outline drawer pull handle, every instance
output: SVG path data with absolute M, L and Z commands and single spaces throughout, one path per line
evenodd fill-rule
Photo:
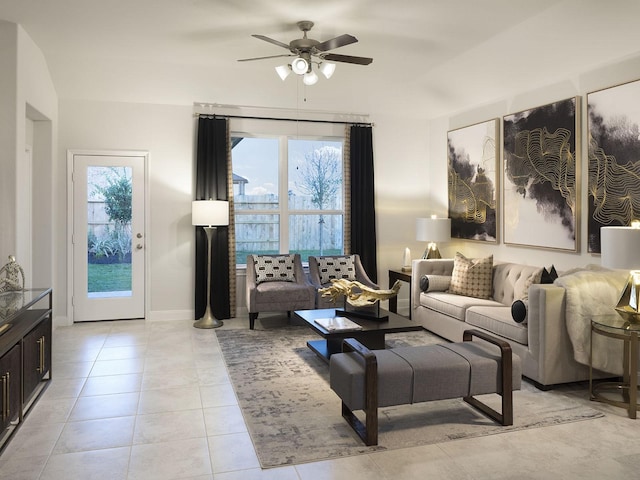
M 45 370 L 45 351 L 46 339 L 43 335 L 41 345 L 40 364 L 41 362 L 40 373 L 44 374 Z
M 38 339 L 36 343 L 38 344 L 39 348 L 39 361 L 36 370 L 38 373 L 42 374 L 44 373 L 45 365 L 45 337 L 43 336 Z
M 3 422 L 7 420 L 10 416 L 10 373 L 8 372 L 2 376 L 2 401 L 3 405 L 2 412 L 2 418 Z

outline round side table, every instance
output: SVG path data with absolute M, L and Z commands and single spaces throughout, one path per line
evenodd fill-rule
M 592 317 L 591 324 L 590 368 L 589 381 L 590 399 L 627 409 L 629 418 L 636 419 L 638 404 L 638 341 L 640 333 L 640 323 L 634 323 L 626 321 L 615 313 L 608 315 L 597 315 Z M 593 335 L 605 336 L 623 341 L 623 374 L 622 381 L 605 381 L 594 384 L 592 360 L 593 356 Z M 622 400 L 617 400 L 604 396 L 604 392 L 617 392 L 622 396 Z

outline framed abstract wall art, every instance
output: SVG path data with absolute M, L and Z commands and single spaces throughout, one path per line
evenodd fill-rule
M 629 226 L 632 220 L 640 218 L 640 80 L 587 94 L 588 134 L 588 252 L 600 253 L 600 227 L 605 226 Z
M 497 243 L 497 236 L 498 176 L 498 150 L 497 146 L 498 120 L 494 119 L 485 122 L 450 131 L 447 135 L 448 167 L 448 205 L 452 238 Z
M 576 151 L 577 140 L 578 96 L 503 117 L 503 149 L 504 171 L 503 210 L 504 242 L 508 244 L 573 251 L 578 251 L 579 172 Z

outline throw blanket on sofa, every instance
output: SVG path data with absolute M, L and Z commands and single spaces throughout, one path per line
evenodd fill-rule
M 565 274 L 557 279 L 554 283 L 566 289 L 566 306 L 565 315 L 567 328 L 573 347 L 575 360 L 582 364 L 589 365 L 590 350 L 590 328 L 593 315 L 601 315 L 614 314 L 613 309 L 617 303 L 628 275 L 626 272 L 606 269 L 598 266 L 590 266 L 585 269 L 574 270 Z M 593 368 L 617 375 L 622 375 L 622 341 L 597 335 L 594 337 L 593 360 Z

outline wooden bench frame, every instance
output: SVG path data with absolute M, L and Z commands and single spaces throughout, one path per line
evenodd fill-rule
M 356 340 L 348 337 L 343 342 L 343 352 L 353 352 L 362 357 L 365 364 L 365 392 L 366 406 L 364 410 L 365 416 L 365 424 L 361 422 L 349 407 L 342 400 L 342 415 L 352 428 L 367 446 L 378 445 L 378 386 L 377 359 L 374 353 Z M 504 426 L 513 425 L 513 397 L 512 364 L 512 349 L 508 343 L 478 330 L 472 329 L 464 331 L 463 342 L 472 341 L 472 337 L 477 337 L 499 347 L 501 354 L 501 365 L 502 393 L 497 392 L 502 398 L 502 414 L 472 396 L 463 397 L 464 401 L 468 403 L 490 418 Z

